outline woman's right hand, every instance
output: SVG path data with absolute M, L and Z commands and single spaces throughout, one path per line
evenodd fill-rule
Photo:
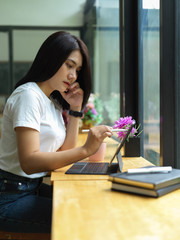
M 112 128 L 105 125 L 98 125 L 100 126 L 96 126 L 90 129 L 88 135 L 86 142 L 83 147 L 86 149 L 88 156 L 89 156 L 95 153 L 99 148 L 101 144 L 106 137 L 111 137 L 113 135 Z

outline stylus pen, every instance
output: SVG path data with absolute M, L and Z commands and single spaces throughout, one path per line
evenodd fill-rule
M 166 166 L 162 167 L 155 167 L 145 168 L 129 169 L 127 171 L 128 174 L 132 174 L 147 173 L 167 173 L 172 171 L 172 167 L 170 166 Z
M 115 132 L 123 132 L 128 130 L 125 129 L 113 129 L 110 131 Z M 89 132 L 89 129 L 83 129 L 82 132 Z

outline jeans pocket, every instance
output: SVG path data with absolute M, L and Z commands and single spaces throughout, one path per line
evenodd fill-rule
M 33 192 L 37 191 L 41 184 L 41 180 L 31 180 L 31 179 L 28 181 L 17 180 L 13 180 L 5 178 L 1 180 L 0 187 L 0 192 L 3 193 L 11 193 L 11 194 L 27 192 Z
M 16 193 L 20 191 L 22 187 L 24 187 L 23 191 L 24 190 L 27 190 L 27 186 L 23 186 L 25 185 L 26 185 L 26 183 L 22 183 L 17 181 L 7 179 L 3 179 L 1 185 L 1 192 L 4 193 L 4 192 L 9 193 Z

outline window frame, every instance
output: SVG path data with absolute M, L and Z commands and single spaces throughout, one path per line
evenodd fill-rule
M 180 142 L 180 89 L 180 72 L 179 68 L 180 60 L 180 50 L 179 46 L 180 36 L 179 24 L 180 18 L 180 5 L 178 0 L 160 0 L 160 41 L 160 117 L 161 121 L 160 126 L 160 157 L 162 165 L 170 165 L 179 169 L 180 165 L 180 148 L 179 150 Z
M 180 4 L 178 0 L 160 0 L 160 165 L 170 165 L 177 168 L 180 168 L 180 147 L 180 68 L 178 67 L 180 64 L 180 45 L 179 47 L 180 39 Z M 142 29 L 140 28 L 142 3 L 142 0 L 120 0 L 120 26 L 120 35 L 121 57 L 120 61 L 121 79 L 121 116 L 130 115 L 134 117 L 137 121 L 143 123 L 143 89 L 142 62 L 141 35 Z M 141 156 L 143 156 L 143 140 L 141 134 Z M 137 63 L 132 68 L 133 62 Z

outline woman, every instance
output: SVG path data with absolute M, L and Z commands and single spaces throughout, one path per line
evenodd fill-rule
M 86 142 L 83 146 L 75 148 L 78 134 L 78 129 L 79 119 L 82 115 L 81 111 L 86 104 L 91 91 L 91 78 L 88 51 L 84 43 L 78 38 L 66 32 L 59 31 L 53 34 L 47 38 L 40 48 L 34 61 L 29 71 L 24 78 L 17 83 L 14 91 L 9 98 L 4 109 L 2 131 L 0 159 L 0 230 L 19 232 L 50 232 L 51 226 L 52 200 L 52 187 L 42 183 L 42 179 L 48 172 L 65 166 L 86 158 L 96 152 L 104 138 L 112 136 L 111 128 L 107 126 L 98 126 L 91 129 Z M 69 119 L 66 128 L 63 120 L 62 113 L 64 109 L 69 110 Z

